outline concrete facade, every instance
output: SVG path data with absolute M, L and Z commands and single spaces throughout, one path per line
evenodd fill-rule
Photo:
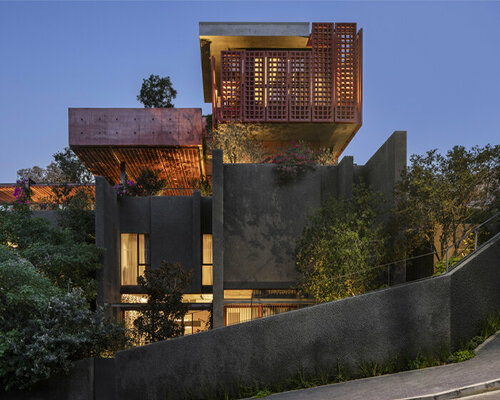
M 362 181 L 383 194 L 388 200 L 392 199 L 394 185 L 406 167 L 406 131 L 396 131 L 365 165 L 354 165 L 352 156 L 345 156 L 337 166 L 319 166 L 290 182 L 280 185 L 274 166 L 270 164 L 222 164 L 221 152 L 213 151 L 213 192 L 214 204 L 213 215 L 214 253 L 214 315 L 222 315 L 217 299 L 222 289 L 281 289 L 293 287 L 298 277 L 296 270 L 294 254 L 295 243 L 307 223 L 309 217 L 328 196 L 349 198 L 352 194 L 353 185 Z M 219 317 L 214 320 L 215 326 L 223 326 Z
M 108 390 L 117 387 L 114 398 L 109 392 L 102 398 L 96 389 L 94 400 L 109 399 L 151 400 L 180 399 L 194 395 L 204 397 L 217 388 L 231 388 L 238 384 L 273 383 L 288 379 L 302 369 L 306 373 L 312 373 L 320 368 L 331 368 L 338 362 L 356 369 L 359 363 L 369 361 L 384 362 L 393 357 L 414 357 L 419 352 L 434 352 L 445 346 L 455 350 L 459 341 L 479 333 L 480 323 L 500 310 L 498 259 L 500 255 L 500 233 L 458 265 L 450 273 L 373 292 L 237 325 L 118 352 L 114 359 L 114 380 L 108 375 Z M 74 399 L 70 395 L 59 397 L 39 395 L 32 399 Z M 79 388 L 88 381 L 82 376 Z M 77 379 L 81 372 L 75 371 L 72 379 Z M 113 368 L 109 362 L 106 368 Z
M 193 293 L 201 293 L 201 237 L 203 233 L 211 233 L 211 198 L 201 198 L 200 192 L 196 192 L 191 196 L 126 197 L 117 198 L 114 190 L 103 177 L 96 177 L 96 244 L 105 249 L 102 262 L 104 267 L 99 274 L 99 289 L 98 304 L 115 304 L 120 303 L 121 280 L 120 275 L 120 233 L 137 233 L 150 235 L 150 262 L 153 269 L 159 267 L 164 260 L 168 262 L 180 263 L 186 272 L 193 271 L 193 281 L 187 291 Z M 137 293 L 133 287 L 127 287 L 127 292 Z

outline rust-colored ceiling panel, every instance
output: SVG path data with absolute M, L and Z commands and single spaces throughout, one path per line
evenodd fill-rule
M 120 163 L 125 161 L 126 171 L 129 177 L 133 179 L 145 168 L 161 171 L 160 177 L 167 180 L 168 188 L 196 188 L 195 182 L 200 180 L 202 175 L 201 166 L 201 146 L 154 146 L 148 147 L 114 146 L 112 147 L 77 147 L 72 149 L 93 174 L 103 176 L 112 184 L 120 182 Z
M 32 191 L 32 197 L 31 202 L 36 204 L 45 203 L 57 203 L 58 201 L 54 192 L 57 188 L 61 188 L 64 186 L 57 184 L 31 184 L 30 187 Z M 0 203 L 5 202 L 10 202 L 15 201 L 14 192 L 16 184 L 14 183 L 9 183 L 7 184 L 0 184 Z M 95 189 L 94 185 L 89 185 L 67 184 L 66 186 L 69 191 L 68 195 L 73 195 L 77 190 L 82 189 L 88 190 L 93 198 Z M 66 200 L 63 198 L 59 200 Z

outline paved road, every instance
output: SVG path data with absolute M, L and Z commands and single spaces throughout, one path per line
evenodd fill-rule
M 487 381 L 489 386 L 495 386 L 500 389 L 500 331 L 478 348 L 476 357 L 470 360 L 461 363 L 398 373 L 384 376 L 363 379 L 313 388 L 274 394 L 265 398 L 271 400 L 320 400 L 327 399 L 360 400 L 433 399 L 451 399 L 460 395 L 443 394 L 462 388 L 477 385 L 481 389 Z M 496 393 L 485 393 L 483 399 L 488 400 L 498 399 L 494 395 L 500 395 L 500 390 Z M 475 400 L 482 397 L 468 397 Z M 442 393 L 436 397 L 430 395 Z M 462 391 L 461 396 L 468 395 Z
M 496 390 L 494 391 L 470 396 L 462 397 L 459 399 L 463 400 L 500 400 L 500 390 Z M 455 400 L 459 398 L 457 398 L 456 398 L 452 400 Z

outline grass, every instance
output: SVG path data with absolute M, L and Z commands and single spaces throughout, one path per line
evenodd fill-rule
M 461 344 L 458 350 L 450 354 L 444 346 L 433 354 L 427 354 L 419 353 L 415 358 L 407 358 L 395 357 L 384 363 L 380 363 L 376 361 L 365 361 L 357 364 L 357 370 L 352 374 L 348 367 L 337 360 L 331 368 L 321 369 L 312 374 L 309 374 L 301 367 L 294 376 L 284 382 L 271 385 L 262 385 L 256 384 L 252 386 L 237 385 L 235 389 L 220 388 L 218 391 L 207 394 L 201 398 L 212 400 L 229 400 L 245 398 L 263 398 L 272 394 L 284 391 L 303 389 L 329 384 L 343 382 L 354 379 L 371 377 L 424 368 L 466 361 L 475 356 L 475 349 L 489 337 L 500 330 L 500 314 L 489 318 L 483 323 L 479 334 L 468 341 Z M 230 393 L 236 394 L 232 397 Z M 197 397 L 187 397 L 192 399 Z

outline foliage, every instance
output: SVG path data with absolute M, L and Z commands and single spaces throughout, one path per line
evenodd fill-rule
M 132 196 L 153 196 L 157 195 L 164 189 L 167 184 L 166 180 L 160 177 L 161 171 L 159 170 L 152 170 L 147 168 L 143 168 L 140 172 L 135 178 L 135 184 L 129 189 Z
M 28 178 L 24 178 L 16 180 L 16 185 L 14 191 L 15 202 L 18 204 L 28 204 L 31 202 L 32 192 L 29 185 L 30 183 L 30 179 Z
M 25 389 L 37 382 L 46 379 L 55 374 L 68 371 L 74 360 L 97 356 L 104 351 L 113 351 L 124 346 L 124 328 L 109 322 L 104 317 L 101 309 L 93 313 L 88 308 L 80 290 L 75 290 L 65 293 L 53 286 L 48 279 L 38 272 L 32 264 L 0 245 L 0 330 L 0 380 L 6 389 L 14 387 Z
M 160 177 L 162 171 L 158 170 L 152 170 L 144 167 L 135 178 L 135 183 L 133 180 L 129 180 L 124 184 L 121 183 L 114 186 L 116 192 L 119 197 L 128 196 L 154 196 L 160 194 L 167 184 L 166 180 Z
M 69 197 L 64 201 L 63 206 L 57 209 L 59 226 L 64 230 L 68 229 L 72 234 L 75 241 L 78 242 L 95 243 L 95 224 L 94 201 L 93 191 L 88 188 L 80 188 L 75 191 L 73 195 Z
M 53 225 L 47 220 L 43 218 L 32 217 L 31 213 L 26 205 L 13 211 L 0 210 L 0 244 L 15 248 L 19 255 L 29 261 L 40 271 L 49 278 L 52 283 L 63 289 L 74 286 L 82 288 L 87 300 L 92 301 L 96 295 L 95 271 L 100 267 L 98 263 L 100 254 L 100 250 L 92 243 L 78 241 L 78 234 L 70 229 L 63 230 L 59 227 Z
M 362 293 L 369 287 L 374 278 L 374 272 L 372 268 L 380 260 L 383 253 L 384 245 L 381 226 L 377 221 L 377 215 L 381 200 L 379 195 L 361 184 L 354 187 L 353 199 L 338 199 L 330 198 L 311 216 L 309 225 L 305 227 L 296 244 L 296 263 L 300 276 L 298 284 L 299 293 L 312 295 L 318 302 L 324 302 Z
M 316 158 L 314 152 L 307 148 L 303 144 L 299 144 L 292 142 L 292 146 L 281 152 L 269 158 L 269 162 L 276 165 L 276 170 L 278 173 L 281 181 L 288 181 L 302 174 L 307 170 L 313 169 L 316 163 Z
M 411 164 L 398 183 L 395 190 L 396 204 L 396 224 L 405 228 L 401 242 L 395 246 L 401 250 L 401 255 L 411 256 L 420 249 L 434 252 L 439 260 L 446 258 L 446 247 L 455 243 L 448 256 L 453 257 L 460 256 L 464 244 L 458 241 L 471 225 L 481 222 L 498 209 L 500 188 L 500 145 L 487 145 L 482 148 L 476 146 L 468 150 L 461 146 L 455 146 L 443 156 L 435 150 L 428 151 L 424 156 L 414 155 L 410 157 Z
M 259 141 L 255 132 L 255 127 L 250 124 L 237 124 L 231 123 L 229 124 L 222 124 L 218 126 L 216 131 L 213 132 L 213 136 L 210 145 L 211 150 L 218 149 L 223 149 L 224 163 L 260 163 L 266 158 L 266 151 L 261 141 Z
M 201 176 L 201 179 L 196 179 L 190 182 L 191 187 L 197 188 L 201 191 L 201 195 L 204 196 L 211 196 L 212 194 L 212 187 L 211 183 L 205 176 Z
M 150 343 L 183 335 L 184 331 L 184 317 L 188 310 L 188 305 L 182 302 L 183 291 L 190 285 L 192 278 L 192 271 L 186 274 L 179 263 L 174 264 L 163 261 L 161 266 L 156 269 L 146 269 L 143 276 L 138 277 L 138 282 L 142 291 L 148 295 L 148 302 L 140 311 L 140 316 L 133 322 L 138 334 L 146 343 Z
M 62 171 L 64 178 L 64 182 L 68 182 L 80 184 L 90 184 L 94 182 L 94 178 L 91 172 L 87 170 L 87 169 L 81 161 L 69 147 L 65 147 L 61 152 L 54 153 L 53 157 L 58 168 Z
M 41 168 L 37 166 L 18 170 L 17 174 L 19 178 L 29 178 L 38 183 L 65 183 L 90 184 L 94 182 L 94 178 L 91 172 L 87 170 L 87 169 L 80 160 L 68 146 L 61 151 L 53 154 L 54 161 L 45 168 Z
M 173 87 L 169 76 L 161 77 L 158 75 L 151 74 L 148 79 L 144 79 L 140 90 L 140 94 L 137 96 L 137 100 L 144 105 L 145 108 L 171 108 L 175 106 L 172 102 L 176 97 L 177 91 Z

